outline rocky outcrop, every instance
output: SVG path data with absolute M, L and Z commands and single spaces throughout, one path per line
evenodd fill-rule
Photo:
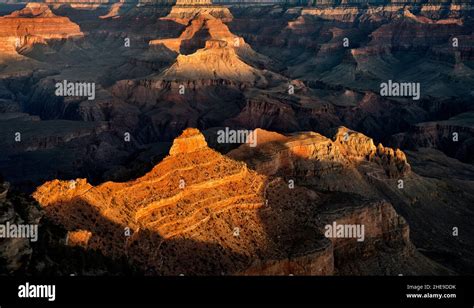
M 67 234 L 66 241 L 66 245 L 73 247 L 76 246 L 87 248 L 88 246 L 89 241 L 92 235 L 93 234 L 89 231 L 85 230 L 79 230 L 75 231 L 69 231 Z
M 102 19 L 115 18 L 119 18 L 123 13 L 131 9 L 132 7 L 132 5 L 125 3 L 127 2 L 121 1 L 120 2 L 112 4 L 110 7 L 108 13 L 99 17 Z
M 0 38 L 1 46 L 0 52 L 8 54 L 16 54 L 16 51 L 29 47 L 37 43 L 46 43 L 47 40 L 53 40 L 64 39 L 84 36 L 77 24 L 71 22 L 69 18 L 56 16 L 52 12 L 47 5 L 38 3 L 28 3 L 26 7 L 20 11 L 16 11 L 6 16 L 0 17 Z
M 187 6 L 192 5 L 190 6 L 197 5 L 212 5 L 212 1 L 210 0 L 177 0 L 176 3 L 177 6 Z
M 194 246 L 204 254 L 215 253 L 221 257 L 212 258 L 208 261 L 219 267 L 218 261 L 227 264 L 226 272 L 243 266 L 243 255 L 255 253 L 264 247 L 265 238 L 261 226 L 255 225 L 255 229 L 249 230 L 238 237 L 233 235 L 234 228 L 239 226 L 238 222 L 249 220 L 249 224 L 256 224 L 257 209 L 264 205 L 265 178 L 247 169 L 244 164 L 231 161 L 207 147 L 202 135 L 197 130 L 187 130 L 173 145 L 169 155 L 149 173 L 143 177 L 129 183 L 105 183 L 94 188 L 83 179 L 69 182 L 57 181 L 48 182 L 37 190 L 34 195 L 43 207 L 50 218 L 70 231 L 87 230 L 93 234 L 87 243 L 90 249 L 98 249 L 111 256 L 127 254 L 132 261 L 148 266 L 154 271 L 168 274 L 213 272 L 215 269 L 186 256 Z M 225 249 L 220 252 L 209 244 L 215 241 Z M 124 228 L 130 228 L 130 238 L 124 236 Z M 231 255 L 242 255 L 237 260 L 233 260 Z M 250 242 L 255 242 L 256 247 L 250 248 Z M 152 255 L 148 247 L 155 247 Z M 244 254 L 243 248 L 250 249 Z M 76 219 L 70 219 L 72 213 Z M 190 266 L 194 261 L 196 266 Z M 203 243 L 201 248 L 199 242 Z
M 243 146 L 228 153 L 230 157 L 244 161 L 253 169 L 264 174 L 274 174 L 284 177 L 289 184 L 302 185 L 316 191 L 328 191 L 340 195 L 344 193 L 352 194 L 348 202 L 353 204 L 359 195 L 386 201 L 378 202 L 369 212 L 367 207 L 363 207 L 358 210 L 351 209 L 346 221 L 356 221 L 357 213 L 367 217 L 367 226 L 378 217 L 377 211 L 382 211 L 385 222 L 392 221 L 392 226 L 398 226 L 396 242 L 400 243 L 401 238 L 407 238 L 406 223 L 398 218 L 387 202 L 391 203 L 399 213 L 403 213 L 411 227 L 411 238 L 415 238 L 415 244 L 420 247 L 438 262 L 447 255 L 451 256 L 452 262 L 441 261 L 455 271 L 458 267 L 471 268 L 471 263 L 467 261 L 471 254 L 463 241 L 452 241 L 452 225 L 463 225 L 467 228 L 468 236 L 473 233 L 464 216 L 469 215 L 469 205 L 472 199 L 468 193 L 472 188 L 471 166 L 454 160 L 448 161 L 439 155 L 425 155 L 425 151 L 410 154 L 410 160 L 415 160 L 416 164 L 415 172 L 410 170 L 414 167 L 408 165 L 406 155 L 381 146 L 376 147 L 368 138 L 362 135 L 346 134 L 347 129 L 339 129 L 340 134 L 336 134 L 334 140 L 314 133 L 299 133 L 289 136 L 269 134 L 261 130 L 257 130 L 257 147 Z M 357 261 L 359 265 L 355 265 L 342 255 L 338 255 L 337 244 L 334 248 L 335 254 L 335 271 L 339 273 L 362 273 L 360 265 L 364 264 L 365 269 L 371 271 L 381 271 L 380 264 L 369 255 L 377 245 L 357 246 L 348 246 L 347 256 L 354 248 L 359 254 L 368 251 L 368 259 Z M 402 260 L 411 259 L 419 269 L 424 268 L 428 274 L 437 272 L 440 267 L 407 250 L 399 250 L 393 258 L 386 273 L 401 272 L 412 272 L 412 269 L 399 267 L 401 263 L 393 260 Z M 425 229 L 430 225 L 429 230 L 450 230 L 435 244 L 429 244 L 430 233 Z M 328 201 L 335 209 L 342 201 Z M 459 255 L 452 255 L 447 251 L 460 251 Z M 457 214 L 448 214 L 454 207 Z M 260 135 L 265 142 L 258 143 Z M 337 220 L 331 217 L 328 221 Z M 463 197 L 455 197 L 459 193 Z M 349 138 L 354 138 L 352 144 Z
M 285 78 L 274 73 L 256 68 L 246 63 L 245 60 L 253 57 L 254 61 L 265 60 L 249 47 L 241 37 L 232 34 L 222 20 L 201 9 L 189 22 L 186 28 L 178 38 L 151 40 L 150 45 L 163 45 L 179 54 L 175 62 L 154 79 L 169 81 L 199 81 L 204 84 L 209 81 L 220 80 L 229 83 L 251 85 L 259 87 L 266 87 L 269 83 L 268 79 L 283 81 Z
M 371 139 L 359 133 L 340 127 L 332 140 L 313 132 L 298 134 L 286 137 L 281 135 L 272 142 L 267 139 L 268 132 L 259 129 L 255 130 L 257 137 L 257 147 L 253 148 L 245 144 L 237 149 L 230 152 L 230 156 L 236 159 L 245 161 L 259 172 L 268 175 L 303 175 L 324 176 L 342 168 L 358 167 L 362 162 L 375 163 L 387 177 L 402 177 L 411 170 L 403 152 L 398 149 L 385 148 L 380 144 L 376 147 Z M 260 135 L 265 141 L 262 145 L 259 141 Z
M 178 81 L 187 80 L 223 80 L 251 85 L 261 86 L 262 87 L 268 85 L 264 72 L 258 70 L 248 65 L 240 59 L 234 49 L 228 46 L 227 41 L 217 40 L 212 41 L 207 41 L 205 48 L 191 55 L 180 55 L 172 66 L 164 71 L 160 78 L 164 80 L 174 80 Z
M 194 129 L 188 129 L 183 132 L 179 137 L 175 139 L 172 146 L 170 150 L 170 155 L 175 155 L 191 153 L 198 151 L 205 150 L 207 149 L 207 145 L 206 141 L 204 137 L 198 130 Z
M 246 164 L 226 157 L 208 148 L 203 136 L 197 129 L 187 129 L 175 140 L 167 157 L 144 176 L 133 181 L 122 183 L 107 182 L 97 186 L 90 185 L 85 179 L 66 181 L 53 180 L 39 187 L 33 195 L 43 208 L 47 217 L 67 230 L 69 244 L 99 251 L 113 258 L 126 256 L 131 263 L 154 274 L 226 274 L 331 275 L 338 271 L 334 264 L 343 260 L 368 255 L 375 257 L 374 250 L 389 245 L 397 251 L 405 251 L 408 256 L 416 255 L 408 237 L 408 227 L 388 203 L 355 197 L 350 204 L 344 200 L 296 186 L 289 186 L 280 178 L 260 174 L 248 168 Z M 366 225 L 365 242 L 361 243 L 353 238 L 341 241 L 323 237 L 325 226 L 334 222 Z M 269 133 L 265 139 L 270 145 L 272 138 L 282 139 L 278 134 Z M 299 153 L 305 153 L 304 146 L 295 146 Z M 321 148 L 327 144 L 320 136 Z
M 206 4 L 202 5 L 174 5 L 171 10 L 167 16 L 162 18 L 164 20 L 171 20 L 181 24 L 186 25 L 197 16 L 203 14 L 212 16 L 212 17 L 220 19 L 225 22 L 231 21 L 233 17 L 231 12 L 230 12 L 229 8 L 223 6 L 209 5 Z
M 373 142 L 373 140 L 359 133 L 351 131 L 343 127 L 344 128 L 339 128 L 333 139 L 336 142 L 344 149 L 346 157 L 360 159 L 366 159 L 370 162 L 374 162 L 381 166 L 388 177 L 395 178 L 402 177 L 411 171 L 405 155 L 401 150 L 397 149 L 388 148 L 379 143 L 376 148 Z
M 186 29 L 181 34 L 178 38 L 160 40 L 154 40 L 150 41 L 150 45 L 163 44 L 170 49 L 178 53 L 189 53 L 190 49 L 196 49 L 197 46 L 203 47 L 208 40 L 215 40 L 224 41 L 231 45 L 237 47 L 244 44 L 243 39 L 231 33 L 221 18 L 217 18 L 205 11 L 199 10 L 196 14 L 189 19 Z

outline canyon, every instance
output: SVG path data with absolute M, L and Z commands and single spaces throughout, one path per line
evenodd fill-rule
M 474 200 L 473 133 L 474 35 L 472 3 L 460 1 L 425 1 L 418 3 L 395 1 L 251 1 L 75 1 L 63 0 L 40 3 L 0 2 L 0 172 L 8 183 L 0 194 L 0 223 L 40 223 L 39 244 L 17 239 L 0 242 L 0 272 L 68 275 L 72 273 L 90 275 L 135 273 L 153 275 L 441 275 L 474 272 L 472 206 Z M 380 84 L 389 80 L 420 84 L 420 99 L 380 96 Z M 365 241 L 324 237 L 325 224 L 364 224 Z M 257 136 L 257 147 L 218 142 L 218 131 L 226 128 L 252 130 Z M 55 84 L 67 81 L 95 84 L 95 98 L 55 96 Z M 63 255 L 74 261 L 66 265 Z M 452 228 L 462 230 L 455 237 Z

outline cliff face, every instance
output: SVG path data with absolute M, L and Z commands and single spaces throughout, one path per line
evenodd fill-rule
M 412 149 L 427 148 L 433 148 L 438 149 L 448 154 L 449 156 L 454 157 L 464 162 L 471 163 L 474 161 L 472 149 L 472 145 L 474 141 L 474 122 L 472 121 L 473 113 L 465 113 L 456 116 L 444 121 L 432 122 L 426 122 L 418 124 L 412 127 L 408 132 L 399 134 L 393 136 L 391 141 L 394 145 Z
M 199 15 L 208 15 L 226 22 L 231 21 L 233 17 L 231 11 L 227 7 L 208 4 L 193 4 L 185 5 L 187 4 L 177 5 L 172 6 L 171 10 L 166 17 L 163 17 L 163 20 L 170 20 L 181 24 L 186 25 L 192 20 Z
M 396 17 L 402 10 L 407 9 L 414 10 L 420 12 L 424 17 L 438 19 L 446 17 L 458 18 L 472 14 L 473 6 L 469 1 L 424 1 L 420 2 L 406 1 L 342 1 L 327 0 L 323 1 L 314 1 L 312 7 L 305 9 L 305 14 L 316 15 L 326 19 L 341 20 L 347 21 L 352 20 L 358 15 Z
M 0 51 L 5 54 L 16 54 L 17 51 L 37 43 L 44 43 L 48 40 L 59 39 L 65 39 L 75 37 L 81 37 L 83 34 L 78 26 L 72 22 L 66 17 L 60 17 L 53 14 L 47 5 L 38 3 L 28 3 L 26 7 L 20 11 L 16 11 L 6 16 L 0 17 L 0 38 L 1 44 Z

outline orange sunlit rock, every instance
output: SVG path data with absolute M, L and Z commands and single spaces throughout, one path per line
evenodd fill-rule
M 331 201 L 332 206 L 341 207 L 342 211 L 325 213 L 324 199 L 318 193 L 299 186 L 293 187 L 280 178 L 267 176 L 272 174 L 258 158 L 269 161 L 265 156 L 276 150 L 275 155 L 284 155 L 286 146 L 297 156 L 280 157 L 279 164 L 298 165 L 296 157 L 314 159 L 310 154 L 318 148 L 326 148 L 332 141 L 314 133 L 290 137 L 262 130 L 255 131 L 263 143 L 252 153 L 246 145 L 230 154 L 234 157 L 248 160 L 250 165 L 268 175 L 260 174 L 248 167 L 246 163 L 231 159 L 209 148 L 203 135 L 197 129 L 189 128 L 175 139 L 168 156 L 143 177 L 124 183 L 107 182 L 94 187 L 82 179 L 67 181 L 50 181 L 39 187 L 33 195 L 44 209 L 47 217 L 68 230 L 68 245 L 77 245 L 102 252 L 111 257 L 127 256 L 133 262 L 154 273 L 167 274 L 213 274 L 222 272 L 237 274 L 272 274 L 331 275 L 334 270 L 334 250 L 343 254 L 355 242 L 345 241 L 331 241 L 322 236 L 325 222 L 340 221 L 364 223 L 370 231 L 368 237 L 374 240 L 386 238 L 390 234 L 391 241 L 410 253 L 407 225 L 399 222 L 399 217 L 388 202 L 356 201 L 349 205 L 337 205 L 340 201 Z M 319 211 L 315 221 L 307 219 Z M 369 243 L 364 250 L 373 251 Z M 255 159 L 250 159 L 248 155 L 255 155 Z
M 14 12 L 9 15 L 0 17 L 0 53 L 9 54 L 16 54 L 16 50 L 22 48 L 30 46 L 36 43 L 43 43 L 47 40 L 54 39 L 61 39 L 84 36 L 79 26 L 66 17 L 56 16 L 49 8 L 46 4 L 38 3 L 28 3 L 24 9 Z

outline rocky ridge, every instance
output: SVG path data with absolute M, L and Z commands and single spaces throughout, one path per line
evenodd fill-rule
M 319 193 L 299 186 L 291 188 L 280 178 L 260 174 L 248 168 L 246 164 L 226 157 L 208 147 L 202 134 L 197 129 L 187 129 L 174 142 L 169 155 L 146 175 L 133 181 L 122 183 L 107 182 L 94 187 L 84 179 L 69 181 L 50 181 L 39 187 L 33 195 L 43 208 L 47 217 L 69 231 L 70 245 L 79 245 L 87 249 L 97 250 L 112 258 L 127 256 L 130 262 L 153 274 L 268 274 L 331 275 L 344 270 L 339 263 L 356 256 L 362 251 L 375 262 L 385 262 L 374 252 L 380 248 L 394 258 L 409 258 L 403 267 L 387 262 L 392 274 L 398 271 L 423 272 L 444 271 L 435 263 L 418 264 L 421 256 L 417 254 L 409 240 L 407 225 L 388 202 L 356 198 L 349 204 L 343 198 Z M 324 225 L 334 222 L 363 223 L 366 227 L 366 241 L 360 245 L 353 239 L 328 239 L 323 236 Z M 395 250 L 391 252 L 384 245 L 391 245 Z
M 257 147 L 255 148 L 245 145 L 227 154 L 235 159 L 246 161 L 250 166 L 255 167 L 258 172 L 269 175 L 279 174 L 289 176 L 303 172 L 309 172 L 309 164 L 314 164 L 315 169 L 311 171 L 316 177 L 321 173 L 333 173 L 326 168 L 337 167 L 356 166 L 362 162 L 375 163 L 383 169 L 386 177 L 393 178 L 402 177 L 410 172 L 410 167 L 403 152 L 398 149 L 385 148 L 382 144 L 374 145 L 373 140 L 360 133 L 349 130 L 344 127 L 340 127 L 331 139 L 325 137 L 319 134 L 311 132 L 294 134 L 293 136 L 273 136 L 267 139 L 269 133 L 260 129 L 255 130 L 257 137 Z M 260 135 L 266 141 L 262 144 L 258 142 Z M 301 166 L 305 170 L 300 170 Z

